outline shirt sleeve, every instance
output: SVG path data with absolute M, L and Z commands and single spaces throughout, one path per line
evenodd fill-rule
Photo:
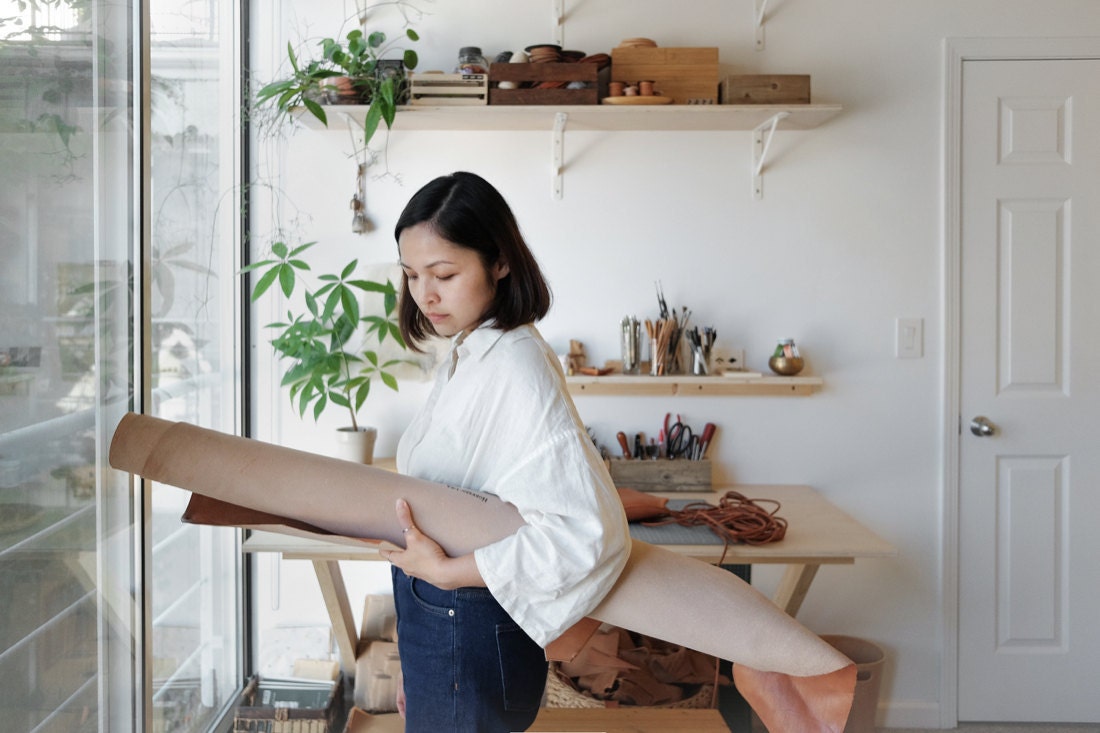
M 494 471 L 484 488 L 515 505 L 527 523 L 514 534 L 474 552 L 475 560 L 489 590 L 511 616 L 536 642 L 545 645 L 597 606 L 620 575 L 629 555 L 629 535 L 625 516 L 610 476 L 578 417 L 555 365 L 546 363 L 553 356 L 522 346 L 508 357 L 515 369 L 502 369 L 491 390 L 497 409 L 490 411 L 492 431 L 483 437 L 482 446 L 495 451 Z

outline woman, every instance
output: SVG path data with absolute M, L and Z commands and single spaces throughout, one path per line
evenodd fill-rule
M 432 180 L 410 199 L 395 228 L 403 276 L 399 319 L 406 342 L 416 351 L 430 337 L 448 337 L 452 344 L 427 403 L 402 437 L 396 453 L 400 472 L 443 483 L 490 492 L 515 505 L 527 523 L 515 534 L 464 556 L 450 558 L 418 528 L 407 504 L 399 500 L 396 510 L 405 532 L 406 549 L 384 551 L 392 570 L 404 688 L 397 701 L 408 731 L 513 731 L 526 729 L 536 717 L 548 671 L 543 647 L 594 608 L 616 581 L 629 555 L 628 527 L 615 488 L 569 397 L 558 359 L 533 325 L 550 309 L 551 293 L 506 201 L 495 188 L 476 174 L 459 172 Z

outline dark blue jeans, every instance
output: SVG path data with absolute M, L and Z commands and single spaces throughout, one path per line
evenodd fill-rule
M 485 588 L 463 588 L 447 591 L 404 574 L 399 568 L 391 568 L 397 619 L 398 644 L 406 698 L 405 733 L 508 733 L 526 730 L 536 718 L 546 682 L 547 666 L 544 651 L 517 625 Z

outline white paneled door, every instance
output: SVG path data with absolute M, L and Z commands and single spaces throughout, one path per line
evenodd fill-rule
M 959 720 L 1100 722 L 1100 396 L 1100 59 L 966 61 L 963 67 L 961 177 L 961 409 L 959 505 Z

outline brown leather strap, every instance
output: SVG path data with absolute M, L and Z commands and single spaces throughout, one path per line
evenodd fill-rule
M 735 490 L 725 492 L 717 507 L 706 502 L 691 502 L 679 510 L 669 510 L 670 516 L 666 519 L 643 522 L 646 526 L 658 526 L 675 523 L 685 526 L 706 526 L 725 541 L 727 548 L 730 543 L 763 544 L 783 539 L 788 525 L 787 520 L 776 515 L 780 507 L 780 502 L 769 499 L 750 499 Z M 771 503 L 774 507 L 770 512 L 759 503 Z

